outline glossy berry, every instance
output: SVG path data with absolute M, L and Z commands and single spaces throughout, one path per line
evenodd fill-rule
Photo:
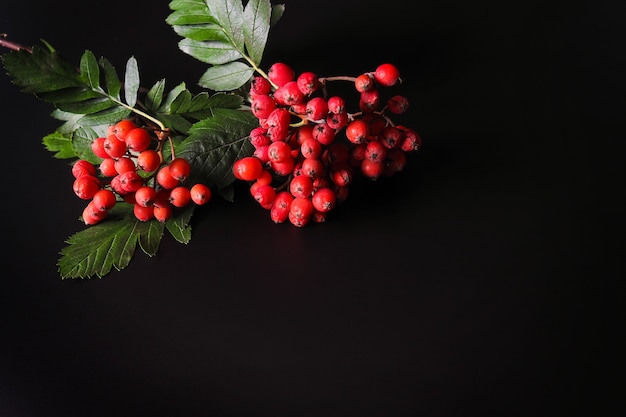
M 157 183 L 162 187 L 168 190 L 172 189 L 180 184 L 179 180 L 173 177 L 170 172 L 170 165 L 164 165 L 158 170 L 156 177 Z
M 88 225 L 94 225 L 102 221 L 107 216 L 108 212 L 99 210 L 94 204 L 91 200 L 83 210 L 82 217 L 83 222 Z
M 147 149 L 139 153 L 136 164 L 138 168 L 146 172 L 153 172 L 157 170 L 161 164 L 161 160 L 159 155 L 157 151 L 152 149 Z
M 126 141 L 127 136 L 130 131 L 138 127 L 132 120 L 128 119 L 124 119 L 112 125 L 112 131 L 117 138 L 122 141 Z
M 119 139 L 114 135 L 109 135 L 104 142 L 104 148 L 106 153 L 109 157 L 116 158 L 122 157 L 126 153 L 127 149 L 125 142 Z
M 90 162 L 86 160 L 78 159 L 72 166 L 72 175 L 76 178 L 80 177 L 84 175 L 88 175 L 95 176 L 97 171 L 95 166 Z
M 197 205 L 203 205 L 207 203 L 211 200 L 212 193 L 210 188 L 206 185 L 201 183 L 197 183 L 192 186 L 190 190 L 190 196 L 192 201 Z
M 135 200 L 137 204 L 141 206 L 146 207 L 153 205 L 156 200 L 157 196 L 157 191 L 153 187 L 145 185 L 141 187 L 135 191 Z
M 334 208 L 336 203 L 336 196 L 335 192 L 331 188 L 325 187 L 326 188 L 321 188 L 316 191 L 311 199 L 313 207 L 318 211 L 324 213 L 328 212 Z
M 106 151 L 104 145 L 105 140 L 106 142 L 106 137 L 98 137 L 93 140 L 91 144 L 91 149 L 96 156 L 100 158 L 107 158 L 110 156 L 109 155 Z
M 171 218 L 172 218 L 173 214 L 173 205 L 155 206 L 157 205 L 153 206 L 153 210 L 154 218 L 163 223 L 164 223 Z
M 272 65 L 269 69 L 267 73 L 269 80 L 278 87 L 280 87 L 291 81 L 295 80 L 295 73 L 293 69 L 288 65 L 281 62 L 277 62 Z
M 99 170 L 102 175 L 106 177 L 113 177 L 117 175 L 118 173 L 117 168 L 116 170 L 115 164 L 116 160 L 110 157 L 108 157 L 103 159 L 99 165 Z
M 135 161 L 129 157 L 123 156 L 114 161 L 114 165 L 116 172 L 119 174 L 130 171 L 134 171 L 136 168 Z
M 394 65 L 389 63 L 384 63 L 377 67 L 374 73 L 374 77 L 376 81 L 381 85 L 388 87 L 395 85 L 399 80 L 399 72 L 398 68 Z
M 360 75 L 356 77 L 355 82 L 355 87 L 358 92 L 362 92 L 371 90 L 375 88 L 376 86 L 374 79 L 370 74 L 366 73 Z
M 148 221 L 154 218 L 154 207 L 151 205 L 147 206 L 143 206 L 138 204 L 134 204 L 133 209 L 134 214 L 137 219 L 141 221 Z
M 136 152 L 140 152 L 146 150 L 151 145 L 152 139 L 149 133 L 146 129 L 140 128 L 135 128 L 126 133 L 124 141 L 129 149 Z
M 76 195 L 81 199 L 86 200 L 91 200 L 97 191 L 101 188 L 101 184 L 100 180 L 96 177 L 91 175 L 83 175 L 83 176 L 76 178 L 73 183 L 73 190 Z
M 184 207 L 188 205 L 191 201 L 191 196 L 189 188 L 182 186 L 177 186 L 171 190 L 169 196 L 169 200 L 172 205 L 176 207 Z
M 346 136 L 351 143 L 358 144 L 363 143 L 369 135 L 369 125 L 362 119 L 357 119 L 347 124 L 345 131 Z
M 98 210 L 103 211 L 107 211 L 113 208 L 117 202 L 116 195 L 111 190 L 107 189 L 100 189 L 93 195 L 92 201 L 94 205 Z
M 263 170 L 263 166 L 260 160 L 255 157 L 251 156 L 242 158 L 234 162 L 233 167 L 233 172 L 236 178 L 241 180 L 248 181 L 253 181 L 257 179 L 261 174 Z
M 188 177 L 191 171 L 191 166 L 189 162 L 185 159 L 181 157 L 174 158 L 169 164 L 169 172 L 172 177 L 180 182 L 184 182 Z

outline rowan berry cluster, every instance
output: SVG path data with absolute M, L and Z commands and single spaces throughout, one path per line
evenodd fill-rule
M 258 75 L 253 78 L 250 89 L 250 104 L 252 113 L 259 119 L 259 126 L 250 132 L 249 139 L 255 149 L 254 154 L 237 160 L 232 167 L 236 179 L 250 182 L 250 193 L 262 207 L 270 211 L 270 218 L 277 223 L 290 222 L 299 228 L 311 222 L 323 222 L 334 207 L 347 198 L 349 186 L 358 174 L 372 180 L 382 177 L 389 177 L 403 170 L 407 161 L 406 153 L 420 149 L 421 137 L 414 129 L 394 123 L 391 117 L 405 112 L 408 108 L 408 99 L 400 94 L 383 99 L 383 89 L 401 83 L 399 71 L 395 65 L 388 63 L 381 64 L 374 71 L 363 73 L 356 77 L 339 76 L 322 78 L 312 72 L 296 73 L 288 64 L 277 62 L 272 65 L 265 76 Z M 350 103 L 343 97 L 329 94 L 328 83 L 335 81 L 347 81 L 353 83 L 358 97 L 358 105 Z M 349 112 L 349 105 L 355 106 L 355 112 Z
M 177 156 L 166 162 L 160 149 L 160 140 L 146 128 L 138 126 L 133 120 L 125 119 L 109 127 L 106 137 L 97 137 L 91 144 L 92 151 L 100 160 L 99 164 L 92 163 L 85 159 L 79 159 L 72 166 L 72 173 L 74 177 L 73 190 L 78 197 L 89 202 L 82 212 L 82 219 L 88 226 L 101 222 L 118 202 L 123 201 L 132 204 L 135 217 L 143 222 L 154 219 L 164 222 L 173 216 L 175 208 L 184 207 L 191 203 L 202 205 L 207 203 L 211 198 L 211 189 L 202 183 L 197 183 L 190 187 L 185 182 L 190 173 L 191 167 L 188 161 Z

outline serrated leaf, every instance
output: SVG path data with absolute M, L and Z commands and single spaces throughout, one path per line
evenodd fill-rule
M 69 237 L 65 243 L 69 244 L 61 250 L 58 264 L 58 271 L 63 279 L 102 277 L 109 273 L 113 268 L 120 270 L 126 267 L 134 255 L 140 235 L 145 247 L 152 249 L 147 253 L 150 255 L 155 254 L 163 234 L 158 232 L 159 227 L 162 231 L 164 226 L 159 226 L 157 221 L 142 222 L 132 217 L 132 205 L 125 203 L 118 203 L 109 213 L 107 217 L 102 223 L 91 226 Z
M 205 41 L 212 40 L 225 42 L 229 42 L 229 40 L 222 28 L 215 24 L 209 24 L 179 25 L 174 25 L 173 28 L 176 33 L 182 37 L 198 41 Z
M 67 159 L 74 158 L 75 156 L 74 150 L 70 139 L 58 132 L 53 133 L 45 136 L 42 141 L 43 144 L 46 149 L 51 152 L 54 152 L 54 157 L 60 159 Z
M 82 79 L 93 89 L 98 89 L 100 86 L 100 68 L 97 59 L 91 51 L 87 50 L 83 54 L 81 58 L 80 65 L 80 71 Z
M 14 84 L 20 87 L 22 92 L 36 94 L 59 90 L 66 88 L 79 87 L 85 85 L 80 75 L 76 68 L 64 60 L 53 50 L 46 49 L 39 46 L 32 47 L 32 54 L 25 50 L 11 51 L 2 55 L 2 61 L 3 65 Z
M 131 110 L 125 107 L 121 106 L 116 106 L 111 108 L 95 113 L 82 116 L 79 120 L 79 125 L 90 126 L 96 126 L 108 124 L 113 124 L 122 119 L 128 116 L 131 112 Z
M 127 60 L 125 75 L 124 80 L 124 92 L 126 104 L 132 107 L 136 105 L 138 91 L 140 86 L 140 80 L 138 66 L 137 61 L 133 56 Z
M 183 93 L 186 89 L 186 85 L 183 81 L 171 90 L 169 92 L 166 97 L 164 101 L 159 108 L 159 113 L 169 114 L 171 105 L 179 94 Z
M 198 84 L 203 87 L 216 91 L 231 91 L 236 89 L 248 82 L 254 73 L 254 69 L 243 62 L 236 61 L 227 64 L 214 66 L 208 68 L 198 81 Z
M 57 108 L 63 111 L 79 114 L 93 114 L 118 106 L 118 105 L 107 97 L 103 96 L 77 102 L 71 102 L 67 103 L 59 102 L 56 103 Z
M 249 57 L 256 63 L 262 62 L 261 61 L 267 40 L 270 28 L 270 22 L 272 10 L 271 5 L 269 0 L 250 0 L 245 7 L 244 12 L 244 17 L 245 25 L 243 25 L 243 30 L 246 50 Z
M 219 41 L 197 41 L 186 38 L 179 42 L 179 48 L 180 50 L 202 62 L 214 65 L 218 65 L 231 62 L 243 58 L 241 52 L 228 43 Z
M 94 139 L 101 135 L 90 127 L 80 127 L 71 135 L 71 140 L 73 152 L 75 157 L 89 161 L 96 165 L 100 163 L 102 159 L 96 156 L 93 152 L 91 145 Z
M 161 79 L 161 80 L 157 82 L 151 87 L 146 96 L 146 106 L 150 111 L 155 112 L 157 111 L 162 102 L 165 88 L 165 83 L 166 85 L 165 79 Z
M 109 95 L 119 100 L 120 96 L 121 88 L 121 81 L 115 69 L 111 63 L 105 58 L 101 58 L 99 62 L 101 67 L 104 72 L 106 87 L 106 89 Z
M 143 252 L 149 256 L 154 256 L 158 251 L 163 234 L 164 228 L 162 223 L 157 221 L 151 221 L 138 224 L 140 232 L 138 236 L 138 242 Z
M 239 51 L 244 51 L 244 35 L 243 30 L 244 24 L 243 5 L 241 0 L 213 0 L 208 4 L 209 11 L 215 18 L 217 22 L 224 30 L 234 47 Z
M 180 210 L 175 217 L 168 220 L 165 224 L 166 228 L 174 238 L 174 239 L 180 243 L 186 244 L 190 242 L 191 238 L 191 228 L 189 223 L 195 209 L 195 205 L 188 205 Z
M 200 6 L 190 7 L 182 9 L 176 10 L 169 15 L 166 19 L 166 23 L 173 26 L 176 25 L 194 25 L 211 23 L 215 23 L 215 20 L 209 15 L 207 6 L 204 3 Z
M 176 154 L 188 160 L 192 166 L 192 171 L 188 180 L 190 183 L 202 182 L 210 186 L 215 186 L 219 189 L 225 188 L 235 180 L 232 170 L 232 166 L 235 161 L 254 152 L 254 148 L 248 138 L 251 130 L 258 126 L 258 120 L 250 112 L 244 111 L 218 108 L 214 110 L 214 116 L 195 123 L 191 129 L 187 138 L 176 147 Z

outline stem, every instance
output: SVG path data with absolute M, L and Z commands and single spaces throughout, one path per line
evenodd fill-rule
M 0 46 L 4 47 L 11 50 L 16 51 L 24 50 L 30 53 L 32 53 L 32 49 L 16 43 L 6 40 L 6 38 L 8 35 L 4 33 L 0 33 Z

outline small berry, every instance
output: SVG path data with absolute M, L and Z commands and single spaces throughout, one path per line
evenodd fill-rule
M 94 205 L 98 210 L 103 211 L 107 211 L 113 208 L 117 202 L 115 194 L 111 190 L 107 189 L 99 189 L 94 195 L 92 199 Z
M 150 145 L 152 141 L 151 137 L 149 133 L 146 129 L 138 127 L 129 131 L 126 135 L 124 141 L 129 149 L 136 152 L 140 152 L 146 150 Z
M 86 160 L 78 159 L 72 166 L 72 175 L 76 178 L 85 175 L 89 175 L 96 176 L 96 167 L 90 162 Z
M 167 190 L 171 190 L 172 189 L 180 184 L 179 180 L 173 177 L 170 172 L 170 165 L 164 165 L 158 170 L 156 177 L 157 183 Z
M 397 67 L 392 64 L 388 63 L 384 63 L 377 67 L 374 73 L 374 77 L 378 83 L 384 86 L 389 87 L 395 85 L 400 79 L 399 75 L 399 71 Z
M 188 205 L 191 201 L 191 196 L 189 188 L 182 186 L 177 186 L 170 191 L 169 200 L 172 205 L 176 207 L 184 207 Z
M 295 73 L 293 69 L 288 65 L 281 62 L 277 62 L 272 65 L 269 69 L 267 73 L 269 80 L 278 87 L 285 85 L 286 83 L 295 79 Z
M 97 191 L 101 188 L 101 184 L 100 180 L 96 177 L 91 175 L 83 175 L 83 176 L 76 178 L 73 183 L 73 190 L 76 195 L 81 199 L 86 200 L 91 200 Z
M 212 193 L 210 188 L 204 184 L 200 183 L 196 183 L 191 187 L 190 192 L 191 200 L 197 205 L 203 205 L 207 203 L 211 200 Z
M 191 171 L 191 166 L 189 162 L 185 159 L 181 157 L 177 157 L 170 162 L 169 167 L 169 172 L 172 177 L 180 182 L 184 182 L 188 177 Z
M 263 166 L 261 162 L 258 158 L 251 156 L 240 159 L 234 162 L 233 167 L 233 172 L 236 178 L 242 180 L 249 181 L 253 181 L 257 179 L 261 174 L 263 170 Z

